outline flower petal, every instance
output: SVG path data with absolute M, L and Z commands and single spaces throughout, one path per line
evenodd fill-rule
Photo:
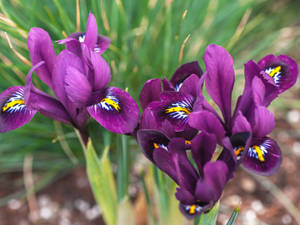
M 111 73 L 109 65 L 107 63 L 104 58 L 100 55 L 96 53 L 92 52 L 91 55 L 91 62 L 93 69 L 93 80 L 92 82 L 94 91 L 100 90 L 106 87 L 110 81 L 111 79 Z
M 83 74 L 77 69 L 74 67 L 70 66 L 66 68 L 65 83 L 65 90 L 68 97 L 77 107 L 82 107 L 87 105 L 92 93 L 92 88 L 86 76 Z
M 202 70 L 199 65 L 197 61 L 192 62 L 188 63 L 187 63 L 180 66 L 175 72 L 170 80 L 173 85 L 177 91 L 179 90 L 184 80 L 193 74 L 197 75 L 199 77 L 203 74 Z
M 189 94 L 195 98 L 197 97 L 198 85 L 199 81 L 199 77 L 194 74 L 191 75 L 185 79 L 180 88 L 179 91 L 184 93 Z
M 206 72 L 205 85 L 208 93 L 215 102 L 219 107 L 223 115 L 226 125 L 230 127 L 231 115 L 231 102 L 232 92 L 234 81 L 234 76 L 233 60 L 231 56 L 223 47 L 216 45 L 212 44 L 207 47 L 204 56 L 204 60 L 206 68 Z
M 155 101 L 159 101 L 162 90 L 161 89 L 161 83 L 160 79 L 153 79 L 146 81 L 141 91 L 139 99 L 140 99 L 140 103 L 143 110 L 152 102 Z
M 273 78 L 273 80 L 277 87 L 278 87 L 279 93 L 281 93 L 288 89 L 295 84 L 296 81 L 298 76 L 298 67 L 296 62 L 291 58 L 285 55 L 278 55 L 280 56 L 276 57 L 273 55 L 268 55 L 261 59 L 258 63 L 262 68 L 265 74 L 266 74 Z
M 40 28 L 31 28 L 30 33 L 29 31 L 27 43 L 30 54 L 30 58 L 33 65 L 35 65 L 40 62 L 43 61 L 46 63 L 35 70 L 40 79 L 46 84 L 50 87 L 52 88 L 52 73 L 56 58 L 56 54 L 53 48 L 49 34 L 47 32 Z
M 90 49 L 94 49 L 95 46 L 97 42 L 98 36 L 98 30 L 95 16 L 90 12 L 89 15 L 86 30 L 84 41 L 84 42 Z
M 194 137 L 191 143 L 192 155 L 193 159 L 195 162 L 198 168 L 199 173 L 203 178 L 203 168 L 205 164 L 206 163 L 211 160 L 211 159 L 216 148 L 216 138 L 214 134 L 209 134 L 204 131 Z
M 142 130 L 138 130 L 137 135 L 137 140 L 142 151 L 147 158 L 153 162 L 153 151 L 156 151 L 156 149 L 161 148 L 166 149 L 164 150 L 168 151 L 168 144 L 170 140 L 169 139 L 166 135 L 161 132 L 160 132 L 156 130 L 144 129 Z
M 109 47 L 110 43 L 110 39 L 107 37 L 103 35 L 98 35 L 97 41 L 95 46 L 94 48 L 94 52 L 102 54 L 104 52 L 105 52 L 108 47 Z
M 222 139 L 225 135 L 225 131 L 223 126 L 221 122 L 215 114 L 211 112 L 203 110 L 204 111 L 193 112 L 189 117 L 189 118 L 188 122 L 190 126 L 196 129 L 210 133 L 215 134 L 219 143 L 220 143 Z
M 125 91 L 119 88 L 114 87 L 110 87 L 105 90 L 103 94 L 100 94 L 97 98 L 97 103 L 93 105 L 88 107 L 88 111 L 93 118 L 100 123 L 103 127 L 112 132 L 121 134 L 134 132 L 132 131 L 137 127 L 139 114 L 139 110 L 137 105 L 131 96 Z
M 35 110 L 28 109 L 25 103 L 24 98 L 24 87 L 18 86 L 14 86 L 7 89 L 0 94 L 0 111 L 0 133 L 7 132 L 15 129 L 22 126 L 27 123 L 32 119 L 36 112 Z
M 71 119 L 69 115 L 62 104 L 57 100 L 51 96 L 41 91 L 34 87 L 32 80 L 33 71 L 34 71 L 44 63 L 43 61 L 34 66 L 29 72 L 27 75 L 25 88 L 24 89 L 24 100 L 27 107 L 32 110 L 36 110 L 41 114 L 52 119 L 54 119 L 65 123 L 70 124 L 72 123 Z
M 234 120 L 233 129 L 232 127 L 232 132 L 233 134 L 241 132 L 250 132 L 252 131 L 251 126 L 247 119 L 244 116 L 241 111 L 238 111 L 237 114 L 236 118 Z
M 249 148 L 248 152 L 242 163 L 243 167 L 252 172 L 255 173 L 266 176 L 271 175 L 276 172 L 280 165 L 282 160 L 281 153 L 280 149 L 276 142 L 272 139 L 267 137 L 264 138 L 255 140 L 253 145 Z
M 275 120 L 273 115 L 266 107 L 260 106 L 258 107 L 256 107 L 255 110 L 254 117 L 255 115 L 254 121 L 255 119 L 255 124 L 253 128 L 253 136 L 258 137 L 263 137 L 270 133 L 271 133 L 275 126 Z
M 213 202 L 207 203 L 205 204 L 196 202 L 192 204 L 186 204 L 180 203 L 179 208 L 183 215 L 188 219 L 193 219 L 203 213 L 205 213 L 209 212 L 212 207 L 213 209 L 214 204 Z
M 149 106 L 150 109 L 154 112 L 157 122 L 161 124 L 164 120 L 166 120 L 170 121 L 172 125 L 173 125 L 176 132 L 183 131 L 188 127 L 187 121 L 189 116 L 192 111 L 193 108 L 194 98 L 190 95 L 179 92 L 164 92 L 161 96 L 161 102 L 152 102 Z

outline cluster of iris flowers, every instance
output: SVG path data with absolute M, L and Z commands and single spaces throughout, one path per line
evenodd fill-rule
M 129 134 L 136 137 L 144 155 L 178 184 L 176 196 L 180 203 L 179 208 L 188 219 L 209 211 L 219 199 L 227 182 L 234 177 L 234 173 L 240 164 L 247 170 L 262 175 L 272 175 L 281 165 L 281 152 L 275 140 L 267 136 L 275 127 L 274 116 L 266 107 L 280 94 L 295 84 L 298 74 L 297 63 L 288 56 L 282 55 L 278 56 L 268 55 L 256 63 L 251 60 L 245 64 L 244 72 L 245 78 L 245 89 L 238 99 L 234 110 L 232 110 L 232 94 L 235 78 L 232 56 L 219 45 L 209 45 L 204 53 L 205 73 L 196 62 L 186 63 L 177 69 L 170 80 L 151 79 L 145 83 L 140 95 L 140 102 L 143 112 L 140 117 L 138 105 L 127 92 L 117 87 L 108 87 L 111 77 L 109 65 L 101 55 L 108 48 L 110 41 L 107 37 L 98 35 L 95 17 L 90 13 L 85 33 L 79 32 L 71 34 L 65 39 L 58 41 L 59 44 L 65 44 L 66 48 L 57 55 L 53 48 L 51 40 L 47 32 L 39 28 L 31 28 L 28 37 L 28 47 L 33 68 L 28 73 L 25 86 L 13 86 L 0 93 L 0 132 L 6 132 L 17 128 L 29 122 L 37 112 L 51 118 L 68 124 L 78 129 L 86 143 L 88 138 L 86 125 L 90 116 L 111 132 L 122 134 Z M 53 92 L 56 97 L 47 94 L 36 88 L 31 80 L 34 70 L 38 76 Z M 203 94 L 203 85 L 214 102 L 211 106 Z
M 232 56 L 222 47 L 212 44 L 207 47 L 203 57 L 206 69 L 204 73 L 197 62 L 187 63 L 178 68 L 170 80 L 151 79 L 145 83 L 140 95 L 140 100 L 143 111 L 137 133 L 137 139 L 142 150 L 146 157 L 175 181 L 178 185 L 176 196 L 180 203 L 180 209 L 186 217 L 191 218 L 209 211 L 219 199 L 226 183 L 231 179 L 240 164 L 249 171 L 262 175 L 271 175 L 279 168 L 282 158 L 280 149 L 275 140 L 267 136 L 273 131 L 275 125 L 274 116 L 267 108 L 272 100 L 295 84 L 298 74 L 298 70 L 296 62 L 288 56 L 282 55 L 276 57 L 272 55 L 266 56 L 256 63 L 252 60 L 247 62 L 244 69 L 245 85 L 243 93 L 239 97 L 233 111 L 232 107 L 232 94 L 235 78 Z M 214 103 L 210 105 L 203 94 L 203 85 Z

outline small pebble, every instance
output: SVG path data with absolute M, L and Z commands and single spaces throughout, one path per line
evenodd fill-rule
M 285 214 L 281 219 L 283 224 L 291 224 L 292 222 L 292 218 L 289 214 Z
M 18 210 L 21 206 L 22 205 L 20 200 L 12 199 L 10 200 L 9 200 L 8 204 L 8 208 L 12 210 Z
M 300 118 L 300 114 L 298 110 L 292 110 L 288 112 L 287 115 L 287 119 L 289 123 L 295 123 L 299 122 Z

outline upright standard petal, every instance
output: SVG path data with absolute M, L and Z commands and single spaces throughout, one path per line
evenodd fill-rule
M 109 66 L 105 60 L 102 56 L 94 52 L 91 52 L 91 61 L 92 69 L 91 84 L 93 84 L 93 90 L 96 91 L 100 90 L 106 87 L 109 83 L 111 79 L 111 71 Z
M 291 58 L 285 55 L 279 55 L 277 58 L 273 55 L 268 55 L 261 59 L 258 63 L 262 68 L 264 73 L 271 77 L 278 88 L 279 92 L 280 93 L 281 93 L 288 89 L 295 84 L 296 81 L 298 76 L 298 67 L 296 62 Z
M 231 122 L 231 102 L 232 92 L 234 81 L 234 76 L 233 60 L 231 56 L 223 47 L 213 44 L 208 46 L 204 54 L 204 60 L 206 68 L 206 73 L 205 84 L 207 91 L 210 96 L 215 102 L 219 107 L 223 115 L 225 122 L 226 126 L 229 127 Z
M 252 145 L 248 150 L 248 152 L 244 159 L 242 163 L 243 167 L 252 172 L 255 173 L 266 176 L 271 175 L 276 172 L 280 165 L 282 160 L 281 151 L 279 147 L 273 139 L 266 137 L 265 138 L 257 139 L 253 141 Z
M 84 42 L 90 49 L 94 49 L 95 46 L 97 42 L 98 36 L 98 30 L 95 16 L 90 12 L 89 15 L 86 30 L 84 41 Z
M 267 108 L 262 106 L 259 106 L 255 108 L 253 125 L 253 136 L 262 138 L 263 137 L 270 133 L 271 133 L 275 126 L 275 120 L 273 115 Z
M 87 108 L 91 116 L 103 126 L 103 127 L 112 132 L 122 134 L 129 133 L 133 132 L 136 127 L 138 123 L 139 111 L 138 107 L 136 103 L 130 95 L 125 91 L 119 88 L 113 87 L 108 87 L 104 92 L 99 94 L 96 98 L 97 103 Z
M 0 129 L 0 133 L 6 132 L 17 128 L 22 126 L 27 123 L 32 119 L 36 112 L 35 110 L 28 109 L 25 103 L 24 98 L 24 87 L 18 86 L 14 86 L 7 89 L 0 94 Z
M 145 110 L 148 105 L 152 102 L 155 101 L 159 101 L 160 99 L 161 91 L 162 93 L 161 83 L 160 79 L 152 79 L 147 81 L 146 81 L 141 91 L 139 99 L 140 99 L 140 103 L 143 110 Z
M 40 79 L 46 84 L 50 87 L 52 88 L 52 73 L 56 58 L 56 54 L 53 48 L 51 41 L 51 39 L 47 32 L 40 28 L 31 28 L 30 32 L 29 33 L 27 43 L 30 55 L 31 63 L 32 61 L 33 66 L 42 61 L 46 62 L 45 63 L 45 64 L 36 69 L 36 72 Z

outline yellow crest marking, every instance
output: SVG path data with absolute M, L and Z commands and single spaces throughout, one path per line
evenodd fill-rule
M 244 149 L 244 147 L 239 147 L 236 151 L 235 149 L 235 154 L 236 156 L 240 155 L 240 154 Z
M 253 147 L 257 154 L 258 158 L 260 162 L 264 162 L 265 160 L 264 155 L 263 157 L 263 153 L 259 146 L 255 145 Z
M 177 107 L 174 107 L 168 108 L 164 111 L 169 114 L 169 113 L 176 112 L 186 112 L 184 113 L 189 114 L 192 112 L 186 108 L 175 106 Z
M 187 140 L 185 140 L 185 144 L 191 144 L 191 141 Z
M 158 144 L 154 142 L 153 145 L 156 150 L 157 148 L 158 150 L 159 146 Z
M 8 110 L 10 108 L 18 104 L 20 104 L 24 105 L 25 104 L 24 100 L 15 100 L 10 102 L 9 102 L 4 106 L 2 108 L 3 113 L 4 112 Z
M 189 213 L 191 214 L 195 214 L 196 210 L 196 206 L 197 207 L 194 203 L 194 205 L 191 205 L 190 208 Z
M 100 101 L 103 102 L 105 102 L 111 106 L 117 111 L 120 111 L 121 108 L 120 107 L 117 102 L 116 102 L 113 100 L 109 98 L 104 98 Z
M 271 76 L 273 78 L 275 74 L 276 74 L 281 71 L 281 66 L 278 66 L 274 68 L 274 70 L 273 68 L 269 74 L 269 76 Z

